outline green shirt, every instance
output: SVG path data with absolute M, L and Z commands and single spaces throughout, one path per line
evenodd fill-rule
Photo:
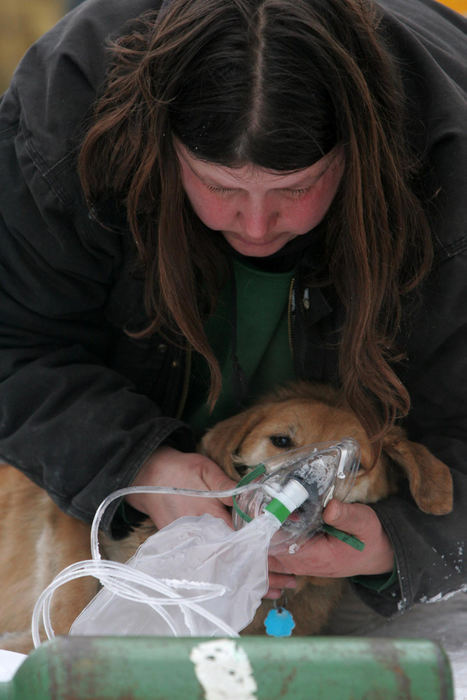
M 250 266 L 234 258 L 233 263 L 237 306 L 236 341 L 237 358 L 247 380 L 248 390 L 246 400 L 247 404 L 274 387 L 294 378 L 294 374 L 288 327 L 288 302 L 293 272 L 267 272 Z M 236 413 L 243 407 L 238 404 L 235 389 L 234 362 L 233 348 L 235 321 L 235 308 L 233 296 L 233 285 L 228 284 L 222 291 L 215 313 L 206 321 L 205 330 L 212 348 L 219 362 L 222 374 L 222 393 L 211 415 L 206 403 L 209 383 L 209 375 L 206 361 L 197 353 L 193 358 L 190 386 L 183 418 L 190 424 L 199 438 L 208 427 Z

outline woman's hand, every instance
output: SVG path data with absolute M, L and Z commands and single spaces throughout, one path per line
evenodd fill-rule
M 132 485 L 137 486 L 160 486 L 213 491 L 232 489 L 236 484 L 211 459 L 196 453 L 184 453 L 167 446 L 162 446 L 144 464 Z M 232 527 L 231 515 L 226 506 L 232 506 L 232 498 L 222 499 L 172 495 L 162 495 L 139 493 L 126 496 L 128 503 L 138 510 L 148 515 L 159 530 L 181 516 L 190 515 L 196 516 L 208 513 L 223 520 Z
M 295 554 L 280 554 L 269 557 L 269 580 L 270 588 L 266 598 L 278 598 L 283 587 L 293 588 L 291 581 L 292 576 L 299 575 L 336 578 L 363 575 L 390 573 L 393 568 L 394 556 L 391 544 L 375 512 L 369 506 L 359 503 L 347 504 L 332 499 L 323 512 L 323 518 L 326 523 L 355 536 L 366 544 L 362 552 L 332 536 L 322 533 L 315 536 Z

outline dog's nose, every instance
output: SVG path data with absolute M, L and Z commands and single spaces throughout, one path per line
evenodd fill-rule
M 235 464 L 235 469 L 241 479 L 248 471 L 249 469 L 249 466 L 245 464 Z

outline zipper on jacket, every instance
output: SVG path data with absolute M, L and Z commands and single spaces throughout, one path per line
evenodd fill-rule
M 289 288 L 288 303 L 288 334 L 289 346 L 292 358 L 293 367 L 295 368 L 295 360 L 294 341 L 293 326 L 292 315 L 296 313 L 296 304 L 295 285 L 296 281 L 295 277 L 292 277 Z
M 185 353 L 186 353 L 185 364 L 184 376 L 181 395 L 175 417 L 178 419 L 181 419 L 185 406 L 188 394 L 190 377 L 191 373 L 192 353 L 191 347 L 187 347 Z

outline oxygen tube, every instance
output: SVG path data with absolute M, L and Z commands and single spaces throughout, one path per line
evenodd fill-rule
M 51 621 L 51 606 L 53 593 L 63 585 L 79 578 L 90 576 L 97 578 L 102 586 L 124 598 L 149 604 L 158 609 L 159 614 L 163 617 L 176 637 L 176 632 L 163 606 L 176 603 L 203 615 L 205 611 L 196 604 L 223 594 L 224 590 L 222 586 L 206 582 L 198 582 L 197 587 L 207 591 L 204 595 L 191 597 L 191 599 L 183 598 L 164 582 L 119 562 L 102 559 L 99 547 L 98 535 L 100 523 L 106 509 L 112 501 L 134 493 L 148 493 L 162 495 L 173 495 L 216 498 L 227 498 L 244 492 L 261 488 L 261 484 L 251 484 L 223 491 L 206 491 L 168 487 L 157 487 L 147 486 L 129 487 L 117 490 L 105 498 L 96 511 L 91 528 L 91 559 L 74 563 L 62 570 L 44 590 L 38 598 L 34 606 L 31 624 L 32 639 L 36 648 L 41 645 L 40 630 L 41 620 L 48 639 L 53 639 L 55 635 Z M 211 615 L 212 620 L 228 636 L 239 635 L 221 620 Z M 162 594 L 158 598 L 139 591 L 137 585 L 144 586 L 145 591 Z

